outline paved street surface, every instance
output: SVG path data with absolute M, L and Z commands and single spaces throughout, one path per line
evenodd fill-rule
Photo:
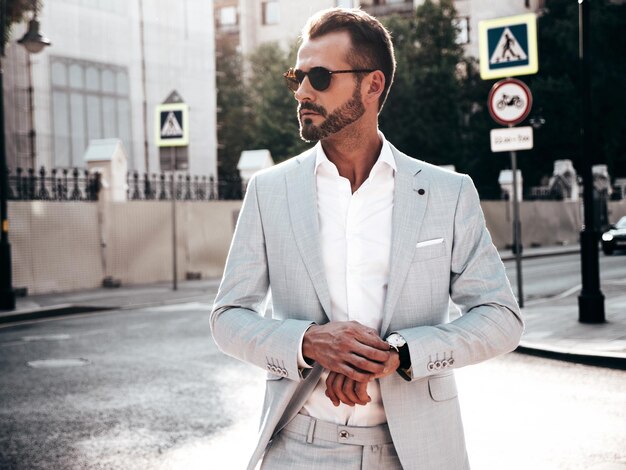
M 263 394 L 264 372 L 220 355 L 210 338 L 206 303 L 185 304 L 75 316 L 0 328 L 0 469 L 239 469 L 244 467 L 254 436 Z M 457 372 L 469 449 L 474 470 L 626 468 L 626 410 L 624 406 L 625 372 L 512 354 Z M 596 466 L 608 462 L 623 462 L 619 467 Z
M 547 257 L 524 259 L 522 263 L 522 276 L 525 301 L 555 296 L 572 290 L 581 284 L 580 266 L 581 262 L 580 254 L 576 253 L 567 255 Z M 626 279 L 626 253 L 610 256 L 599 254 L 601 281 L 603 285 L 611 285 L 618 281 Z M 504 264 L 513 290 L 517 293 L 517 278 L 514 260 L 507 260 Z

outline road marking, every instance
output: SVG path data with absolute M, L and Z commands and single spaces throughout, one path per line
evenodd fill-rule
M 71 367 L 84 366 L 90 363 L 87 359 L 79 358 L 75 358 L 71 359 L 52 359 L 38 360 L 26 362 L 28 366 L 34 368 L 50 368 Z

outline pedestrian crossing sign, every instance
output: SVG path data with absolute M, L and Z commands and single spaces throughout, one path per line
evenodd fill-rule
M 480 74 L 482 79 L 491 79 L 538 73 L 537 35 L 536 14 L 525 14 L 515 16 L 486 20 L 479 22 L 479 50 Z
M 187 146 L 189 142 L 188 119 L 188 105 L 184 103 L 168 103 L 157 106 L 156 111 L 156 142 L 159 147 Z

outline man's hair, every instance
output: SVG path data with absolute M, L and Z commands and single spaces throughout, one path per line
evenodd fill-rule
M 387 98 L 395 74 L 396 64 L 393 45 L 390 34 L 386 28 L 374 17 L 359 9 L 330 8 L 319 12 L 310 18 L 304 27 L 302 33 L 303 40 L 317 38 L 333 32 L 347 32 L 351 38 L 352 48 L 348 54 L 347 61 L 352 67 L 360 69 L 373 69 L 382 71 L 385 77 L 385 86 L 379 100 L 379 111 L 381 110 Z

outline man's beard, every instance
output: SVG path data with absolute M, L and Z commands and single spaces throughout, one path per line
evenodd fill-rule
M 300 103 L 298 107 L 298 116 L 300 124 L 300 135 L 303 140 L 307 142 L 321 140 L 340 131 L 347 126 L 355 122 L 364 114 L 365 110 L 360 94 L 360 82 L 355 88 L 352 97 L 338 108 L 329 114 L 324 107 L 307 101 Z M 321 115 L 325 120 L 318 126 L 314 125 L 311 119 L 300 114 L 301 110 L 310 110 Z

